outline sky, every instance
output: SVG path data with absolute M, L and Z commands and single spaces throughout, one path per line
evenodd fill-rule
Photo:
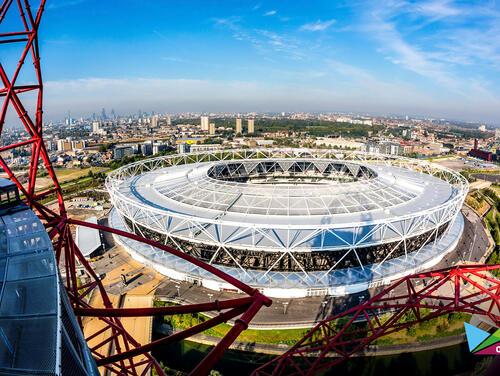
M 389 0 L 385 1 L 297 0 L 293 1 L 197 0 L 48 0 L 39 33 L 45 89 L 45 119 L 60 119 L 70 111 L 73 117 L 88 116 L 105 108 L 123 114 L 135 113 L 139 110 L 161 112 L 250 112 L 332 111 L 364 113 L 379 115 L 398 114 L 483 122 L 500 126 L 500 5 L 494 1 L 463 1 L 441 0 L 415 1 Z M 20 52 L 9 46 L 2 51 L 2 64 L 14 66 Z M 29 81 L 28 73 L 22 80 Z

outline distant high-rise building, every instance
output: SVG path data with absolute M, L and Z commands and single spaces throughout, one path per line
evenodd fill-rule
M 247 122 L 247 133 L 249 134 L 253 134 L 255 130 L 254 129 L 254 119 L 248 119 Z
M 152 128 L 156 128 L 158 125 L 158 119 L 159 121 L 158 115 L 153 115 L 151 118 L 151 126 Z
M 207 116 L 201 116 L 200 120 L 201 126 L 201 130 L 204 131 L 209 131 L 209 117 Z
M 172 124 L 171 118 L 172 117 L 168 116 L 166 118 L 166 124 L 169 126 L 173 125 Z
M 107 115 L 105 109 L 106 108 L 102 108 L 101 116 L 102 120 L 107 120 Z
M 237 118 L 236 121 L 236 128 L 235 133 L 238 134 L 242 134 L 242 120 L 241 118 Z
M 140 145 L 140 153 L 145 156 L 148 156 L 153 154 L 153 142 L 151 141 L 147 141 Z
M 211 135 L 215 135 L 215 123 L 210 123 L 209 126 L 209 134 Z
M 495 137 L 496 139 L 500 139 L 500 128 L 496 128 L 495 131 Z
M 168 150 L 169 145 L 167 143 L 163 142 L 157 142 L 153 144 L 152 152 L 154 155 L 164 151 Z
M 92 133 L 96 134 L 100 133 L 100 122 L 98 121 L 93 121 L 92 124 Z
M 71 141 L 71 149 L 74 150 L 80 150 L 84 149 L 86 145 L 84 140 L 80 140 L 76 141 Z
M 65 124 L 71 126 L 73 123 L 73 119 L 72 119 L 70 111 L 68 111 L 68 117 L 66 119 Z
M 114 121 L 116 118 L 116 114 L 114 109 L 112 109 L 111 112 L 111 116 Z
M 126 156 L 130 156 L 134 154 L 134 149 L 130 146 L 124 145 L 122 146 L 117 146 L 113 151 L 113 159 L 117 160 L 121 159 Z
M 70 151 L 72 150 L 72 147 L 71 140 L 63 139 L 61 139 L 57 141 L 57 150 L 61 152 Z

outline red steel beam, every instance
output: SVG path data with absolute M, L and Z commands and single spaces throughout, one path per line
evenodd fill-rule
M 167 252 L 187 261 L 209 272 L 236 287 L 243 292 L 251 296 L 261 296 L 262 302 L 264 305 L 269 306 L 272 302 L 271 300 L 263 295 L 256 289 L 249 286 L 235 278 L 225 273 L 213 266 L 195 258 L 185 253 L 153 240 L 145 238 L 136 234 L 127 232 L 109 227 L 74 219 L 68 219 L 68 223 L 85 227 L 96 229 L 141 242 L 142 243 L 150 245 L 163 251 Z
M 405 329 L 422 322 L 453 312 L 464 312 L 488 317 L 496 326 L 500 326 L 500 280 L 489 273 L 500 270 L 500 265 L 459 265 L 451 268 L 408 276 L 395 282 L 362 304 L 322 320 L 288 351 L 257 369 L 253 375 L 313 375 L 349 359 L 354 355 L 363 351 L 375 340 L 385 335 Z
M 187 314 L 194 313 L 215 311 L 219 311 L 231 308 L 241 307 L 243 306 L 248 307 L 255 299 L 252 297 L 246 297 L 229 300 L 220 301 L 216 300 L 214 302 L 184 305 L 161 307 L 127 308 L 102 309 L 96 308 L 75 308 L 75 312 L 78 316 L 109 317 L 137 317 L 167 315 Z
M 129 358 L 149 352 L 161 345 L 180 341 L 190 337 L 191 336 L 202 332 L 215 326 L 225 322 L 245 312 L 246 307 L 244 306 L 231 309 L 231 310 L 221 313 L 215 317 L 180 332 L 177 332 L 169 336 L 161 338 L 150 343 L 125 352 L 100 359 L 95 363 L 99 366 Z M 191 373 L 194 375 L 208 375 L 208 374 L 212 368 L 207 367 L 203 361 L 197 365 L 201 368 L 197 373 Z
M 54 243 L 58 262 L 64 260 L 67 275 L 66 286 L 74 308 L 79 317 L 86 315 L 99 317 L 105 324 L 103 328 L 89 336 L 89 340 L 111 330 L 110 340 L 101 342 L 94 346 L 94 354 L 98 359 L 98 363 L 113 373 L 137 375 L 136 366 L 147 364 L 143 374 L 154 368 L 160 374 L 164 373 L 148 352 L 161 344 L 181 340 L 240 315 L 232 329 L 197 367 L 193 370 L 193 374 L 207 374 L 220 358 L 225 350 L 248 325 L 260 308 L 271 304 L 271 300 L 252 288 L 212 266 L 170 247 L 139 236 L 110 228 L 67 218 L 62 191 L 50 161 L 42 137 L 42 118 L 43 88 L 38 45 L 38 29 L 45 4 L 43 0 L 34 16 L 29 6 L 29 1 L 18 0 L 17 5 L 25 30 L 1 33 L 2 42 L 26 42 L 21 57 L 10 80 L 0 63 L 0 77 L 4 85 L 0 90 L 0 96 L 5 99 L 0 112 L 0 133 L 3 128 L 8 107 L 11 103 L 30 136 L 27 140 L 0 147 L 0 151 L 32 145 L 32 153 L 27 186 L 22 183 L 4 162 L 1 166 L 24 194 L 29 205 L 38 211 L 42 219 L 46 224 Z M 278 374 L 288 363 L 296 372 L 301 370 L 293 358 L 299 356 L 308 366 L 306 374 L 310 374 L 324 366 L 323 362 L 329 352 L 335 352 L 342 355 L 339 361 L 343 361 L 382 335 L 404 329 L 419 322 L 450 312 L 458 311 L 483 314 L 498 322 L 498 317 L 492 312 L 499 309 L 500 287 L 483 288 L 470 275 L 494 285 L 498 280 L 480 273 L 499 268 L 495 267 L 467 267 L 420 274 L 402 279 L 364 304 L 321 322 L 289 352 L 277 360 L 278 366 L 273 368 Z M 99 278 L 85 259 L 76 245 L 69 229 L 70 224 L 90 227 L 142 242 L 172 254 L 208 271 L 246 293 L 249 297 L 227 301 L 177 307 L 126 309 L 114 308 Z M 207 321 L 186 330 L 142 346 L 127 333 L 118 317 L 144 316 L 212 311 L 230 309 Z M 86 285 L 89 289 L 95 286 L 106 308 L 95 309 L 82 299 L 90 290 L 79 294 L 76 280 L 76 263 L 81 263 L 93 281 Z M 36 83 L 29 85 L 15 85 L 28 54 L 32 57 Z M 41 193 L 35 193 L 36 177 L 40 159 L 53 182 L 53 187 Z M 34 121 L 27 113 L 20 97 L 25 91 L 38 91 L 38 96 Z M 58 202 L 58 211 L 47 208 L 40 200 L 50 194 L 55 194 Z M 451 280 L 454 285 L 454 296 L 440 296 L 435 293 Z M 465 281 L 480 291 L 464 296 L 458 290 Z M 109 342 L 113 342 L 116 354 L 106 357 L 98 352 Z M 0 8 L 0 22 L 4 19 L 13 1 L 4 0 Z M 417 289 L 412 279 L 432 279 L 424 289 Z M 347 324 L 339 330 L 331 327 L 332 321 L 347 317 Z M 390 319 L 382 323 L 376 315 L 381 309 L 392 313 Z M 387 297 L 387 293 L 402 287 L 405 283 L 406 292 L 397 296 Z M 415 320 L 403 323 L 398 322 L 407 312 L 414 312 Z M 361 318 L 368 324 L 366 329 L 354 329 L 356 318 Z M 489 303 L 487 310 L 480 310 L 477 305 Z M 319 352 L 319 357 L 307 358 L 312 351 Z M 362 338 L 349 338 L 354 334 L 358 335 L 372 333 Z M 435 309 L 432 314 L 425 314 L 422 309 Z M 314 339 L 318 332 L 323 336 L 321 342 Z M 133 361 L 139 355 L 146 356 L 143 360 Z M 263 367 L 258 373 L 266 374 Z

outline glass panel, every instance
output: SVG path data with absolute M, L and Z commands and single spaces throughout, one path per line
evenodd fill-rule
M 0 367 L 51 372 L 55 372 L 55 364 L 56 356 L 55 352 L 56 334 L 56 322 L 55 318 L 49 317 L 43 318 L 17 319 L 0 319 Z
M 7 280 L 9 281 L 30 278 L 41 277 L 55 274 L 55 268 L 54 257 L 51 250 L 43 252 L 43 254 L 23 255 L 9 258 L 9 266 L 7 274 Z
M 0 317 L 11 316 L 19 316 L 33 314 L 55 314 L 57 301 L 56 296 L 56 292 L 55 277 L 46 277 L 38 279 L 21 281 L 14 281 L 5 283 L 3 297 L 0 303 Z
M 5 228 L 4 227 L 0 227 L 0 257 L 6 255 L 8 247 L 7 246 L 7 236 L 5 232 Z
M 31 234 L 27 235 L 14 238 L 9 238 L 9 253 L 26 252 L 26 251 L 35 250 L 39 251 L 40 250 L 46 249 L 49 245 L 48 237 L 44 234 Z

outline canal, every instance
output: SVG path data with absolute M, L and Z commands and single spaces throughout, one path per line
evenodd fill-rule
M 322 375 L 388 376 L 394 375 L 415 376 L 432 376 L 436 375 L 443 376 L 462 374 L 469 374 L 483 357 L 470 354 L 467 345 L 467 343 L 431 350 L 387 356 L 365 357 L 357 357 L 329 370 Z M 213 347 L 189 341 L 184 341 L 177 344 L 167 345 L 153 352 L 154 356 L 165 365 L 172 369 L 189 372 L 208 352 Z M 258 366 L 273 358 L 269 355 L 232 350 L 228 350 L 216 368 L 223 376 L 234 375 L 242 376 L 248 375 Z

